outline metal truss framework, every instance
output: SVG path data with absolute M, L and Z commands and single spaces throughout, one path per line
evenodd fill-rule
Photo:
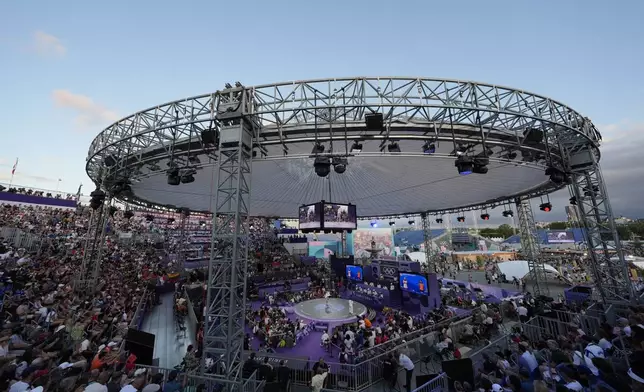
M 528 263 L 530 277 L 533 281 L 533 293 L 535 296 L 544 295 L 549 296 L 549 290 L 547 282 L 546 272 L 540 250 L 538 237 L 533 214 L 531 204 L 529 199 L 515 199 L 516 206 L 519 222 L 522 252 Z
M 220 140 L 218 166 L 219 173 L 214 205 L 215 209 L 212 221 L 213 229 L 207 289 L 207 298 L 205 323 L 204 352 L 216 360 L 222 361 L 223 365 L 220 374 L 233 385 L 242 386 L 243 347 L 246 304 L 246 284 L 249 244 L 249 213 L 252 142 L 255 137 L 256 126 L 249 114 L 252 100 L 242 89 L 232 89 L 222 94 L 221 106 L 217 113 L 225 113 L 226 121 Z M 232 111 L 226 111 L 225 104 L 234 104 L 237 109 Z
M 386 154 L 387 140 L 420 140 L 462 144 L 468 148 L 468 154 L 480 154 L 484 143 L 491 159 L 505 159 L 510 151 L 528 154 L 533 161 L 563 166 L 563 158 L 558 143 L 564 141 L 575 150 L 589 144 L 596 145 L 601 137 L 591 122 L 572 109 L 552 99 L 510 88 L 466 81 L 419 78 L 353 78 L 300 81 L 250 87 L 246 89 L 254 101 L 253 113 L 261 129 L 255 147 L 260 158 L 270 146 L 278 147 L 280 156 L 295 156 L 291 147 L 296 143 L 336 140 L 379 140 L 381 145 L 380 152 Z M 145 110 L 123 119 L 104 130 L 91 144 L 86 167 L 90 177 L 96 181 L 100 169 L 106 161 L 111 161 L 108 179 L 113 182 L 137 179 L 166 171 L 159 161 L 170 156 L 177 162 L 191 168 L 200 165 L 189 162 L 188 156 L 196 151 L 217 159 L 217 144 L 202 138 L 202 132 L 211 130 L 220 131 L 221 123 L 213 116 L 222 92 L 217 92 L 172 102 Z M 370 131 L 365 125 L 365 116 L 371 113 L 383 114 L 384 128 Z M 523 134 L 528 129 L 541 129 L 546 134 L 542 144 L 530 143 Z M 541 188 L 526 190 L 525 195 L 536 196 L 552 191 L 554 185 L 545 183 Z M 136 195 L 125 195 L 121 198 L 145 204 L 146 200 L 137 200 Z
M 427 266 L 429 273 L 436 273 L 436 267 L 434 253 L 432 243 L 432 239 L 430 221 L 429 217 L 427 213 L 421 213 L 421 222 L 423 234 L 424 248 L 425 255 Z
M 599 165 L 594 161 L 592 167 L 575 176 L 569 189 L 572 197 L 575 197 L 579 209 L 580 219 L 585 229 L 586 240 L 591 269 L 596 287 L 605 303 L 624 302 L 632 302 L 636 300 L 633 286 L 631 282 L 626 261 L 625 261 L 615 224 L 608 196 Z
M 75 285 L 76 290 L 80 292 L 93 292 L 97 285 L 97 281 L 100 271 L 105 243 L 106 229 L 110 218 L 109 213 L 112 199 L 108 197 L 104 202 L 102 206 L 97 209 L 91 211 L 91 215 L 85 244 L 80 273 Z

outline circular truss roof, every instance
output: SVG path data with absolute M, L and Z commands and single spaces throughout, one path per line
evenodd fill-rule
M 252 87 L 237 86 L 252 97 L 259 133 L 253 145 L 256 154 L 252 162 L 250 214 L 258 216 L 296 217 L 298 206 L 323 200 L 356 204 L 359 217 L 398 216 L 427 212 L 442 212 L 496 205 L 514 197 L 543 195 L 563 186 L 552 184 L 544 173 L 546 167 L 569 168 L 569 154 L 588 147 L 596 154 L 601 136 L 590 121 L 557 101 L 518 90 L 470 82 L 414 78 L 349 78 L 294 82 Z M 117 197 L 131 202 L 202 211 L 212 211 L 216 183 L 218 148 L 202 140 L 202 131 L 218 130 L 221 125 L 215 116 L 221 93 L 216 92 L 161 105 L 129 116 L 105 129 L 91 144 L 86 167 L 89 177 L 110 191 L 117 184 L 127 184 L 127 192 L 115 192 Z M 317 177 L 313 168 L 312 148 L 316 142 L 323 144 L 327 155 L 347 157 L 347 171 L 341 175 L 333 172 L 326 178 Z M 460 154 L 472 157 L 488 156 L 488 174 L 460 176 L 455 166 L 455 157 Z M 176 186 L 168 185 L 166 174 L 171 159 L 181 167 L 194 173 L 195 182 Z M 383 127 L 366 128 L 365 117 L 372 113 L 382 113 Z M 423 153 L 423 145 L 428 142 L 436 144 L 436 152 L 430 155 Z M 540 141 L 530 140 L 527 130 L 538 130 L 543 136 Z M 356 141 L 362 145 L 361 153 L 351 152 L 350 146 Z M 387 145 L 396 142 L 401 152 L 387 150 Z

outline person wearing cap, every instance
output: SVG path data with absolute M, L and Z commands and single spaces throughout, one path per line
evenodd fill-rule
M 100 373 L 99 374 L 99 370 L 95 369 L 90 372 L 90 380 L 87 386 L 85 387 L 84 392 L 108 392 L 107 382 L 108 382 L 110 377 L 110 373 L 105 371 Z
M 121 388 L 119 392 L 137 392 L 140 390 L 142 390 L 146 383 L 146 374 L 144 369 L 138 369 L 144 371 L 137 374 L 135 371 L 135 377 L 132 381 Z

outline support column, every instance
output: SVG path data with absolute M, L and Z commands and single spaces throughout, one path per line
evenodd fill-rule
M 80 273 L 75 285 L 76 291 L 90 293 L 94 291 L 97 286 L 97 281 L 100 274 L 100 268 L 102 260 L 105 243 L 106 228 L 109 220 L 109 211 L 111 203 L 111 199 L 108 195 L 108 197 L 99 208 L 91 210 L 91 215 L 85 243 Z
M 581 222 L 584 229 L 591 269 L 595 285 L 605 303 L 624 302 L 632 302 L 636 301 L 628 270 L 628 265 L 624 258 L 612 211 L 599 165 L 593 159 L 593 163 L 589 169 L 573 176 L 573 182 L 569 188 L 572 196 L 576 198 Z
M 436 273 L 436 267 L 433 249 L 432 243 L 432 239 L 430 222 L 429 217 L 427 213 L 421 213 L 421 221 L 423 234 L 424 248 L 425 256 L 427 265 L 427 269 L 429 273 Z
M 533 296 L 544 295 L 549 295 L 549 291 L 545 269 L 541 255 L 537 233 L 530 201 L 529 199 L 521 199 L 517 198 L 515 201 L 518 215 L 522 252 L 528 262 L 529 270 L 529 276 L 533 281 Z
M 343 230 L 341 233 L 341 245 L 340 256 L 342 257 L 346 257 L 348 256 L 347 247 L 347 232 Z
M 257 126 L 251 117 L 252 113 L 251 94 L 243 86 L 222 91 L 217 97 L 219 101 L 214 106 L 219 124 L 219 153 L 217 165 L 216 192 L 214 196 L 213 227 L 207 289 L 207 296 L 204 336 L 204 352 L 215 360 L 221 360 L 215 373 L 225 379 L 228 390 L 242 390 L 243 344 L 245 332 L 246 285 L 249 244 L 249 216 L 252 149 Z

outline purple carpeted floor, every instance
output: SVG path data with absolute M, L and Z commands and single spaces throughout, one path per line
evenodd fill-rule
M 320 344 L 322 333 L 323 332 L 311 331 L 309 335 L 304 337 L 293 348 L 287 348 L 277 349 L 275 353 L 280 356 L 292 358 L 307 358 L 311 360 L 316 360 L 322 357 L 327 359 L 339 356 L 339 350 L 336 348 L 330 353 L 324 351 Z M 255 352 L 260 348 L 260 341 L 253 337 L 250 345 Z M 466 315 L 470 311 L 463 309 L 450 307 L 456 314 L 458 316 Z M 251 304 L 254 310 L 258 309 L 261 305 L 261 301 L 255 301 Z M 289 315 L 289 319 L 293 321 L 297 318 L 296 315 Z M 247 326 L 247 331 L 252 338 L 250 330 Z M 377 318 L 382 317 L 379 312 L 376 317 Z

